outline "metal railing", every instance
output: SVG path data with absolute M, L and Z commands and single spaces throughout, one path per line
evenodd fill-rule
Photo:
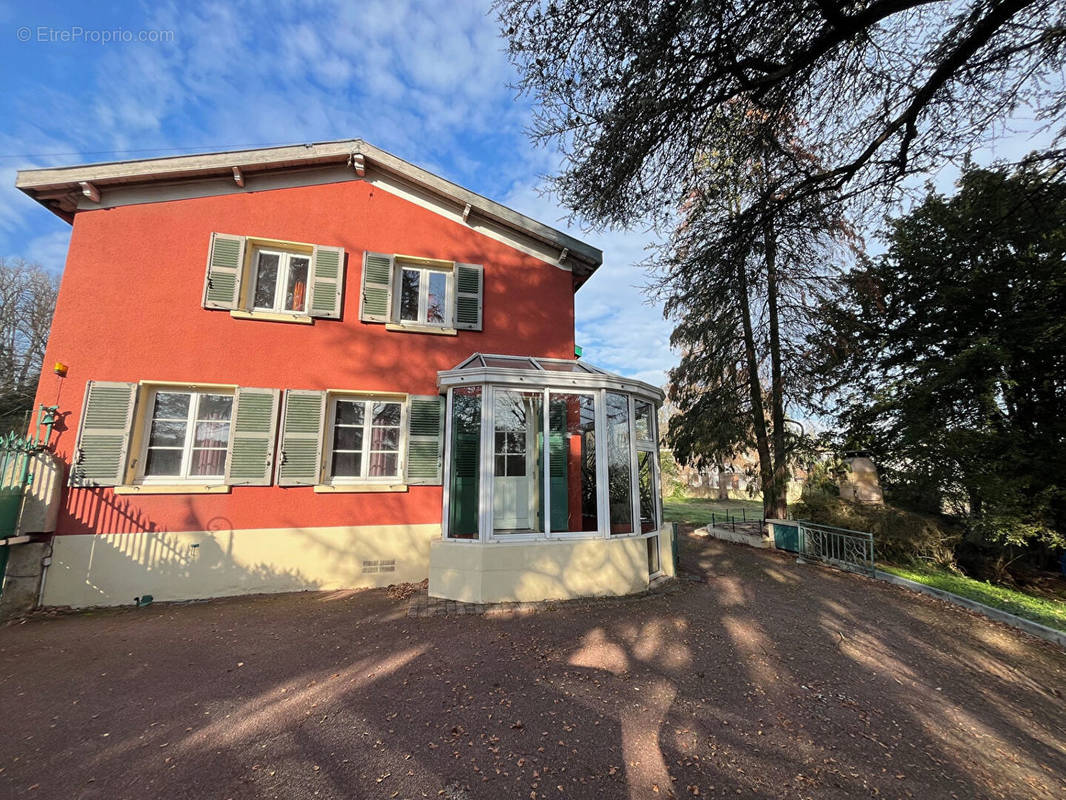
M 805 558 L 821 561 L 830 565 L 871 575 L 875 574 L 875 563 L 873 534 L 797 520 L 799 554 Z
M 26 489 L 31 480 L 31 465 L 34 454 L 44 449 L 48 444 L 56 418 L 56 408 L 41 405 L 37 413 L 36 432 L 31 436 L 23 436 L 13 431 L 0 437 L 0 540 L 14 536 L 17 531 Z
M 764 526 L 765 522 L 762 517 L 753 513 L 749 515 L 746 510 L 742 508 L 740 517 L 726 512 L 711 512 L 711 518 L 710 527 L 730 528 L 734 533 L 739 525 L 742 530 L 749 528 L 756 528 L 760 531 Z

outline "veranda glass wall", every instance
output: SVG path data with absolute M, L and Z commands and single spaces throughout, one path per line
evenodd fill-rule
M 445 537 L 454 540 L 497 542 L 558 538 L 638 536 L 653 534 L 662 524 L 656 422 L 656 410 L 663 397 L 657 388 L 605 372 L 583 362 L 475 354 L 454 369 L 439 374 L 448 399 L 445 464 Z

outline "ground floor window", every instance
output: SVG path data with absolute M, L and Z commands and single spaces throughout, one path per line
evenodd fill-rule
M 657 389 L 641 382 L 611 375 L 578 361 L 476 353 L 455 368 L 438 374 L 438 383 L 449 390 L 448 400 L 444 528 L 446 537 L 513 544 L 528 539 L 615 537 L 655 534 L 661 515 L 656 432 Z
M 647 533 L 658 529 L 655 496 L 655 485 L 654 454 L 650 451 L 638 450 L 637 456 L 638 464 L 638 482 L 640 517 L 641 533 Z
M 401 402 L 373 399 L 336 397 L 331 404 L 332 442 L 330 457 L 330 478 L 342 482 L 347 481 L 385 479 L 399 479 L 402 407 Z
M 229 441 L 233 397 L 227 394 L 186 391 L 156 390 L 153 395 L 145 451 L 143 476 L 147 479 L 165 478 L 170 479 L 221 478 L 225 475 L 226 457 Z
M 526 392 L 497 389 L 494 394 L 493 438 L 494 452 L 493 525 L 497 534 L 516 534 L 544 532 L 543 410 L 544 398 L 543 392 Z
M 451 434 L 450 449 L 451 456 L 449 488 L 448 534 L 450 538 L 465 539 L 478 539 L 479 519 L 480 455 L 482 397 L 481 387 L 459 387 L 452 391 L 450 425 Z
M 623 394 L 608 392 L 606 396 L 607 414 L 607 439 L 610 527 L 610 534 L 616 535 L 633 533 L 632 483 L 632 456 L 630 430 L 629 397 Z
M 551 531 L 594 532 L 599 528 L 596 470 L 596 398 L 594 394 L 554 392 L 549 393 L 549 423 Z

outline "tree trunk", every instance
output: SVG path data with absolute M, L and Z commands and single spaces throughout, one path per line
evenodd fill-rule
M 776 236 L 772 221 L 767 220 L 764 224 L 764 244 L 767 273 L 767 293 L 769 324 L 769 340 L 771 375 L 771 407 L 773 450 L 772 477 L 769 496 L 764 487 L 764 506 L 767 518 L 787 519 L 787 494 L 788 470 L 785 437 L 785 420 L 783 402 L 783 385 L 779 323 L 778 298 L 778 277 L 776 267 L 776 257 L 777 253 Z
M 767 489 L 773 485 L 773 474 L 759 372 L 751 317 L 746 266 L 743 259 L 738 259 L 737 282 L 745 348 L 745 358 L 748 374 L 748 384 L 751 406 L 753 428 L 755 435 L 759 460 L 759 471 L 763 496 L 764 516 L 772 516 L 774 508 L 770 501 L 771 495 Z

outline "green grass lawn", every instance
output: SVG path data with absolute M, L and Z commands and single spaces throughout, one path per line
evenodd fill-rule
M 954 573 L 924 568 L 905 568 L 879 564 L 880 569 L 910 580 L 952 593 L 1016 615 L 1062 631 L 1066 631 L 1066 603 L 1047 598 L 1034 596 L 1008 588 L 972 579 Z
M 1049 598 L 1027 594 L 1013 589 L 976 580 L 954 573 L 928 568 L 906 567 L 878 564 L 878 569 L 991 606 L 1056 629 L 1066 631 L 1066 603 Z M 701 526 L 709 524 L 713 514 L 719 518 L 727 514 L 739 518 L 745 513 L 749 519 L 759 519 L 762 513 L 762 503 L 756 500 L 722 500 L 668 497 L 663 499 L 664 520 Z
M 744 514 L 749 519 L 760 519 L 762 515 L 762 502 L 755 500 L 715 500 L 710 499 L 665 497 L 663 507 L 665 521 L 684 523 L 700 526 L 710 524 L 713 512 L 720 519 L 725 513 L 740 519 Z

